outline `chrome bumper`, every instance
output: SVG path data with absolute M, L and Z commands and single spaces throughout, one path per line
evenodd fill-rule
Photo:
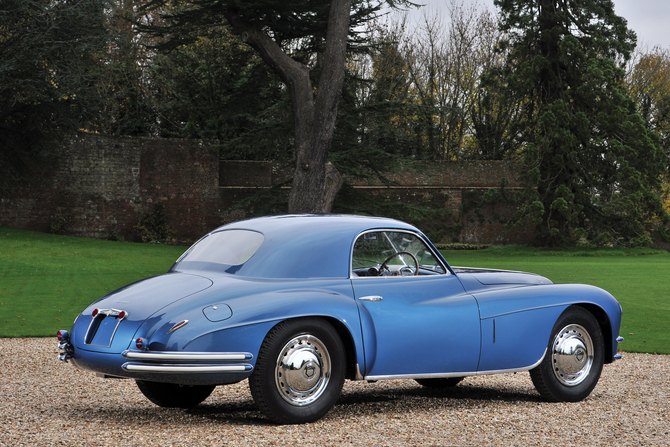
M 254 367 L 248 363 L 254 356 L 250 353 L 232 353 L 228 352 L 216 353 L 203 352 L 141 351 L 126 350 L 122 353 L 123 357 L 131 361 L 125 363 L 121 366 L 125 371 L 140 372 L 171 373 L 238 373 L 251 371 Z
M 58 359 L 61 361 L 68 362 L 69 359 L 73 357 L 74 349 L 70 342 L 70 336 L 69 332 L 64 330 L 60 330 L 57 334 L 58 342 L 59 355 Z

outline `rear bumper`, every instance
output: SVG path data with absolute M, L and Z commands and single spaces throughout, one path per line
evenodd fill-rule
M 254 356 L 250 353 L 243 353 L 227 352 L 215 353 L 203 352 L 135 351 L 127 350 L 122 353 L 123 358 L 131 360 L 120 365 L 125 371 L 151 373 L 182 373 L 186 374 L 193 373 L 201 374 L 214 373 L 243 373 L 252 371 L 253 367 L 249 362 Z
M 249 377 L 254 369 L 254 356 L 248 352 L 212 352 L 144 351 L 127 350 L 119 354 L 85 350 L 76 348 L 70 341 L 69 333 L 59 341 L 59 360 L 71 363 L 78 368 L 91 371 L 104 378 L 122 378 L 192 385 L 221 385 L 239 382 Z

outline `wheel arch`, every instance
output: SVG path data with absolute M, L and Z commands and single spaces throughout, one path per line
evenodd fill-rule
M 346 379 L 355 380 L 359 374 L 357 370 L 357 352 L 353 337 L 348 328 L 338 320 L 330 317 L 320 317 L 322 318 L 330 323 L 335 329 L 344 345 L 346 360 L 346 368 L 345 377 Z
M 346 357 L 345 379 L 355 380 L 358 375 L 357 366 L 357 351 L 353 336 L 347 327 L 339 320 L 330 316 L 316 315 L 310 315 L 284 319 L 286 320 L 278 321 L 268 332 L 268 333 L 275 327 L 280 324 L 287 321 L 294 321 L 308 319 L 321 319 L 328 322 L 335 330 L 343 343 Z
M 613 335 L 611 322 L 607 313 L 604 309 L 597 305 L 589 303 L 580 303 L 574 305 L 583 308 L 592 314 L 596 319 L 600 327 L 603 336 L 604 348 L 604 363 L 608 364 L 614 362 L 613 341 Z

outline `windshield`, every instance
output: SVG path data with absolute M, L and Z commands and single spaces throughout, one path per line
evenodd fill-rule
M 205 237 L 195 244 L 178 262 L 204 262 L 231 265 L 239 265 L 244 263 L 252 257 L 264 240 L 264 236 L 258 232 L 246 230 L 226 230 L 214 233 Z

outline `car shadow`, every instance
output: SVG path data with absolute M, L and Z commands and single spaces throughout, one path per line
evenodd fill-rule
M 373 402 L 386 402 L 406 399 L 425 398 L 427 406 L 432 407 L 435 403 L 428 401 L 445 399 L 450 400 L 481 401 L 522 402 L 537 402 L 542 401 L 541 397 L 530 390 L 526 392 L 490 387 L 483 385 L 466 383 L 451 387 L 437 388 L 431 388 L 418 385 L 414 387 L 373 389 L 344 394 L 337 403 L 344 404 L 363 404 Z
M 325 417 L 324 421 L 352 415 L 360 416 L 385 414 L 390 415 L 402 415 L 410 404 L 413 411 L 433 412 L 438 408 L 453 411 L 476 408 L 491 402 L 505 403 L 512 405 L 523 405 L 528 402 L 542 402 L 541 397 L 531 389 L 488 386 L 475 381 L 462 383 L 455 387 L 439 388 L 427 388 L 407 381 L 396 386 L 369 384 L 364 383 L 349 390 L 345 389 L 334 407 Z M 147 401 L 147 407 L 121 409 L 110 407 L 97 408 L 93 411 L 84 407 L 70 408 L 71 418 L 90 421 L 92 417 L 122 424 L 128 420 L 190 425 L 208 424 L 214 421 L 223 423 L 247 426 L 257 426 L 274 425 L 258 409 L 250 397 L 227 402 L 225 394 L 217 398 L 211 398 L 197 406 L 189 409 L 176 409 L 155 407 Z

